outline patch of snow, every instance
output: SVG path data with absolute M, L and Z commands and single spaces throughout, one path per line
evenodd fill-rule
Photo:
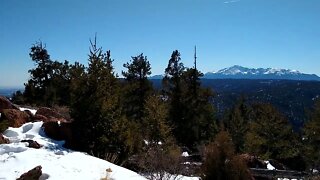
M 29 110 L 34 116 L 36 114 L 37 110 L 33 109 L 20 107 L 20 109 L 19 107 L 20 111 L 22 111 Z
M 144 140 L 145 145 L 149 145 L 149 142 L 146 140 Z
M 39 149 L 35 149 L 26 147 L 27 143 L 20 143 L 0 144 L 0 179 L 16 179 L 22 174 L 41 164 L 43 173 L 47 174 L 51 180 L 58 179 L 100 179 L 106 177 L 106 169 L 110 168 L 112 172 L 111 171 L 107 176 L 115 180 L 120 179 L 134 179 L 138 180 L 146 178 L 134 172 L 118 166 L 106 161 L 90 156 L 85 153 L 69 150 L 62 147 L 62 141 L 55 141 L 45 136 L 41 127 L 43 123 L 41 122 L 37 122 L 33 123 L 28 123 L 19 128 L 10 128 L 4 132 L 4 136 L 9 138 L 10 142 L 15 141 L 20 141 L 27 138 L 37 141 L 40 144 L 44 146 Z
M 188 152 L 183 152 L 181 156 L 186 157 L 190 156 L 189 155 Z
M 146 178 L 134 172 L 101 159 L 94 157 L 82 152 L 73 151 L 62 147 L 64 141 L 56 141 L 49 138 L 44 134 L 42 127 L 43 122 L 36 122 L 32 123 L 27 123 L 18 128 L 11 128 L 11 127 L 4 132 L 4 136 L 8 138 L 11 143 L 9 144 L 0 144 L 0 179 L 4 179 L 9 180 L 18 178 L 24 173 L 41 164 L 43 174 L 51 180 L 72 179 L 79 179 L 94 180 L 107 177 L 113 180 L 124 180 L 128 179 L 137 180 L 145 180 Z M 26 143 L 21 143 L 20 140 L 29 139 L 36 141 L 43 146 L 39 149 L 28 148 Z M 199 178 L 181 176 L 177 176 L 182 180 L 198 180 Z
M 267 164 L 267 169 L 270 170 L 275 170 L 276 168 L 275 167 L 271 165 L 269 161 L 265 161 Z

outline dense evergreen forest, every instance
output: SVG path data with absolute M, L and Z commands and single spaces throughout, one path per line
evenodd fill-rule
M 314 105 L 315 101 L 320 95 L 320 81 L 314 81 L 289 80 L 263 79 L 262 80 L 256 79 L 206 79 L 202 78 L 201 80 L 202 86 L 210 88 L 214 91 L 215 95 L 213 101 L 214 105 L 217 109 L 218 117 L 222 117 L 226 110 L 232 108 L 240 97 L 242 96 L 250 103 L 260 102 L 272 104 L 282 113 L 286 116 L 294 127 L 295 130 L 299 130 L 308 119 L 310 115 L 310 111 Z M 152 82 L 155 88 L 161 89 L 162 88 L 160 79 L 151 79 Z
M 151 73 L 151 66 L 146 55 L 133 56 L 122 66 L 126 69 L 122 73 L 123 79 L 118 78 L 113 66 L 113 61 L 110 50 L 103 50 L 94 39 L 90 44 L 90 50 L 88 54 L 88 65 L 84 65 L 77 62 L 71 64 L 67 61 L 62 62 L 52 60 L 43 42 L 36 42 L 30 49 L 30 59 L 36 64 L 34 68 L 29 70 L 30 78 L 25 84 L 24 92 L 17 91 L 11 99 L 18 104 L 25 104 L 33 106 L 65 106 L 69 108 L 72 119 L 73 134 L 77 137 L 81 137 L 70 148 L 83 151 L 104 159 L 117 158 L 116 163 L 142 172 L 157 172 L 164 171 L 174 173 L 179 170 L 181 150 L 185 149 L 202 157 L 203 164 L 196 173 L 204 179 L 247 179 L 251 176 L 240 154 L 249 154 L 265 160 L 273 159 L 292 169 L 303 171 L 308 171 L 312 169 L 319 169 L 320 161 L 320 101 L 316 100 L 305 123 L 299 130 L 294 131 L 287 115 L 280 112 L 278 108 L 264 101 L 257 100 L 253 101 L 241 96 L 222 111 L 212 104 L 218 99 L 213 90 L 200 80 L 203 75 L 196 67 L 184 67 L 179 50 L 175 50 L 168 57 L 167 66 L 164 70 L 165 75 L 161 82 L 161 88 L 154 88 L 152 82 L 147 78 Z M 290 96 L 286 101 L 290 102 Z

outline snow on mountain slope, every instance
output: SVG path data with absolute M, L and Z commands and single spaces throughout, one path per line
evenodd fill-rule
M 278 79 L 299 80 L 315 80 L 319 81 L 320 79 L 317 75 L 313 74 L 305 74 L 300 72 L 296 70 L 285 69 L 263 68 L 248 68 L 237 65 L 231 67 L 222 69 L 216 72 L 210 72 L 205 74 L 203 78 L 210 79 Z

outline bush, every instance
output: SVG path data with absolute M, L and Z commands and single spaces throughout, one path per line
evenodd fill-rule
M 184 173 L 182 172 L 183 168 L 182 163 L 181 152 L 179 148 L 175 146 L 165 147 L 164 148 L 162 144 L 154 143 L 153 144 L 149 144 L 144 152 L 138 155 L 136 160 L 139 170 L 146 178 L 154 180 L 177 179 L 178 175 Z
M 202 179 L 206 180 L 210 180 L 214 179 L 219 180 L 244 180 L 251 179 L 251 175 L 244 160 L 240 156 L 236 156 L 234 146 L 231 139 L 229 133 L 225 131 L 220 131 L 222 132 L 218 133 L 214 141 L 207 145 L 205 149 L 205 160 L 202 166 Z

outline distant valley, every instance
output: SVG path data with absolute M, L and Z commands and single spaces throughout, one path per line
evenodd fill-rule
M 305 120 L 308 112 L 313 106 L 315 99 L 320 96 L 320 81 L 308 81 L 286 80 L 266 80 L 244 79 L 202 79 L 202 85 L 213 89 L 215 93 L 215 97 L 213 102 L 217 108 L 220 117 L 224 111 L 231 107 L 242 94 L 250 103 L 258 102 L 271 103 L 287 116 L 294 126 L 297 128 L 301 126 Z M 155 87 L 161 88 L 161 79 L 153 79 L 152 81 Z
M 11 97 L 13 93 L 14 93 L 19 90 L 23 91 L 24 88 L 0 88 L 0 96 Z

